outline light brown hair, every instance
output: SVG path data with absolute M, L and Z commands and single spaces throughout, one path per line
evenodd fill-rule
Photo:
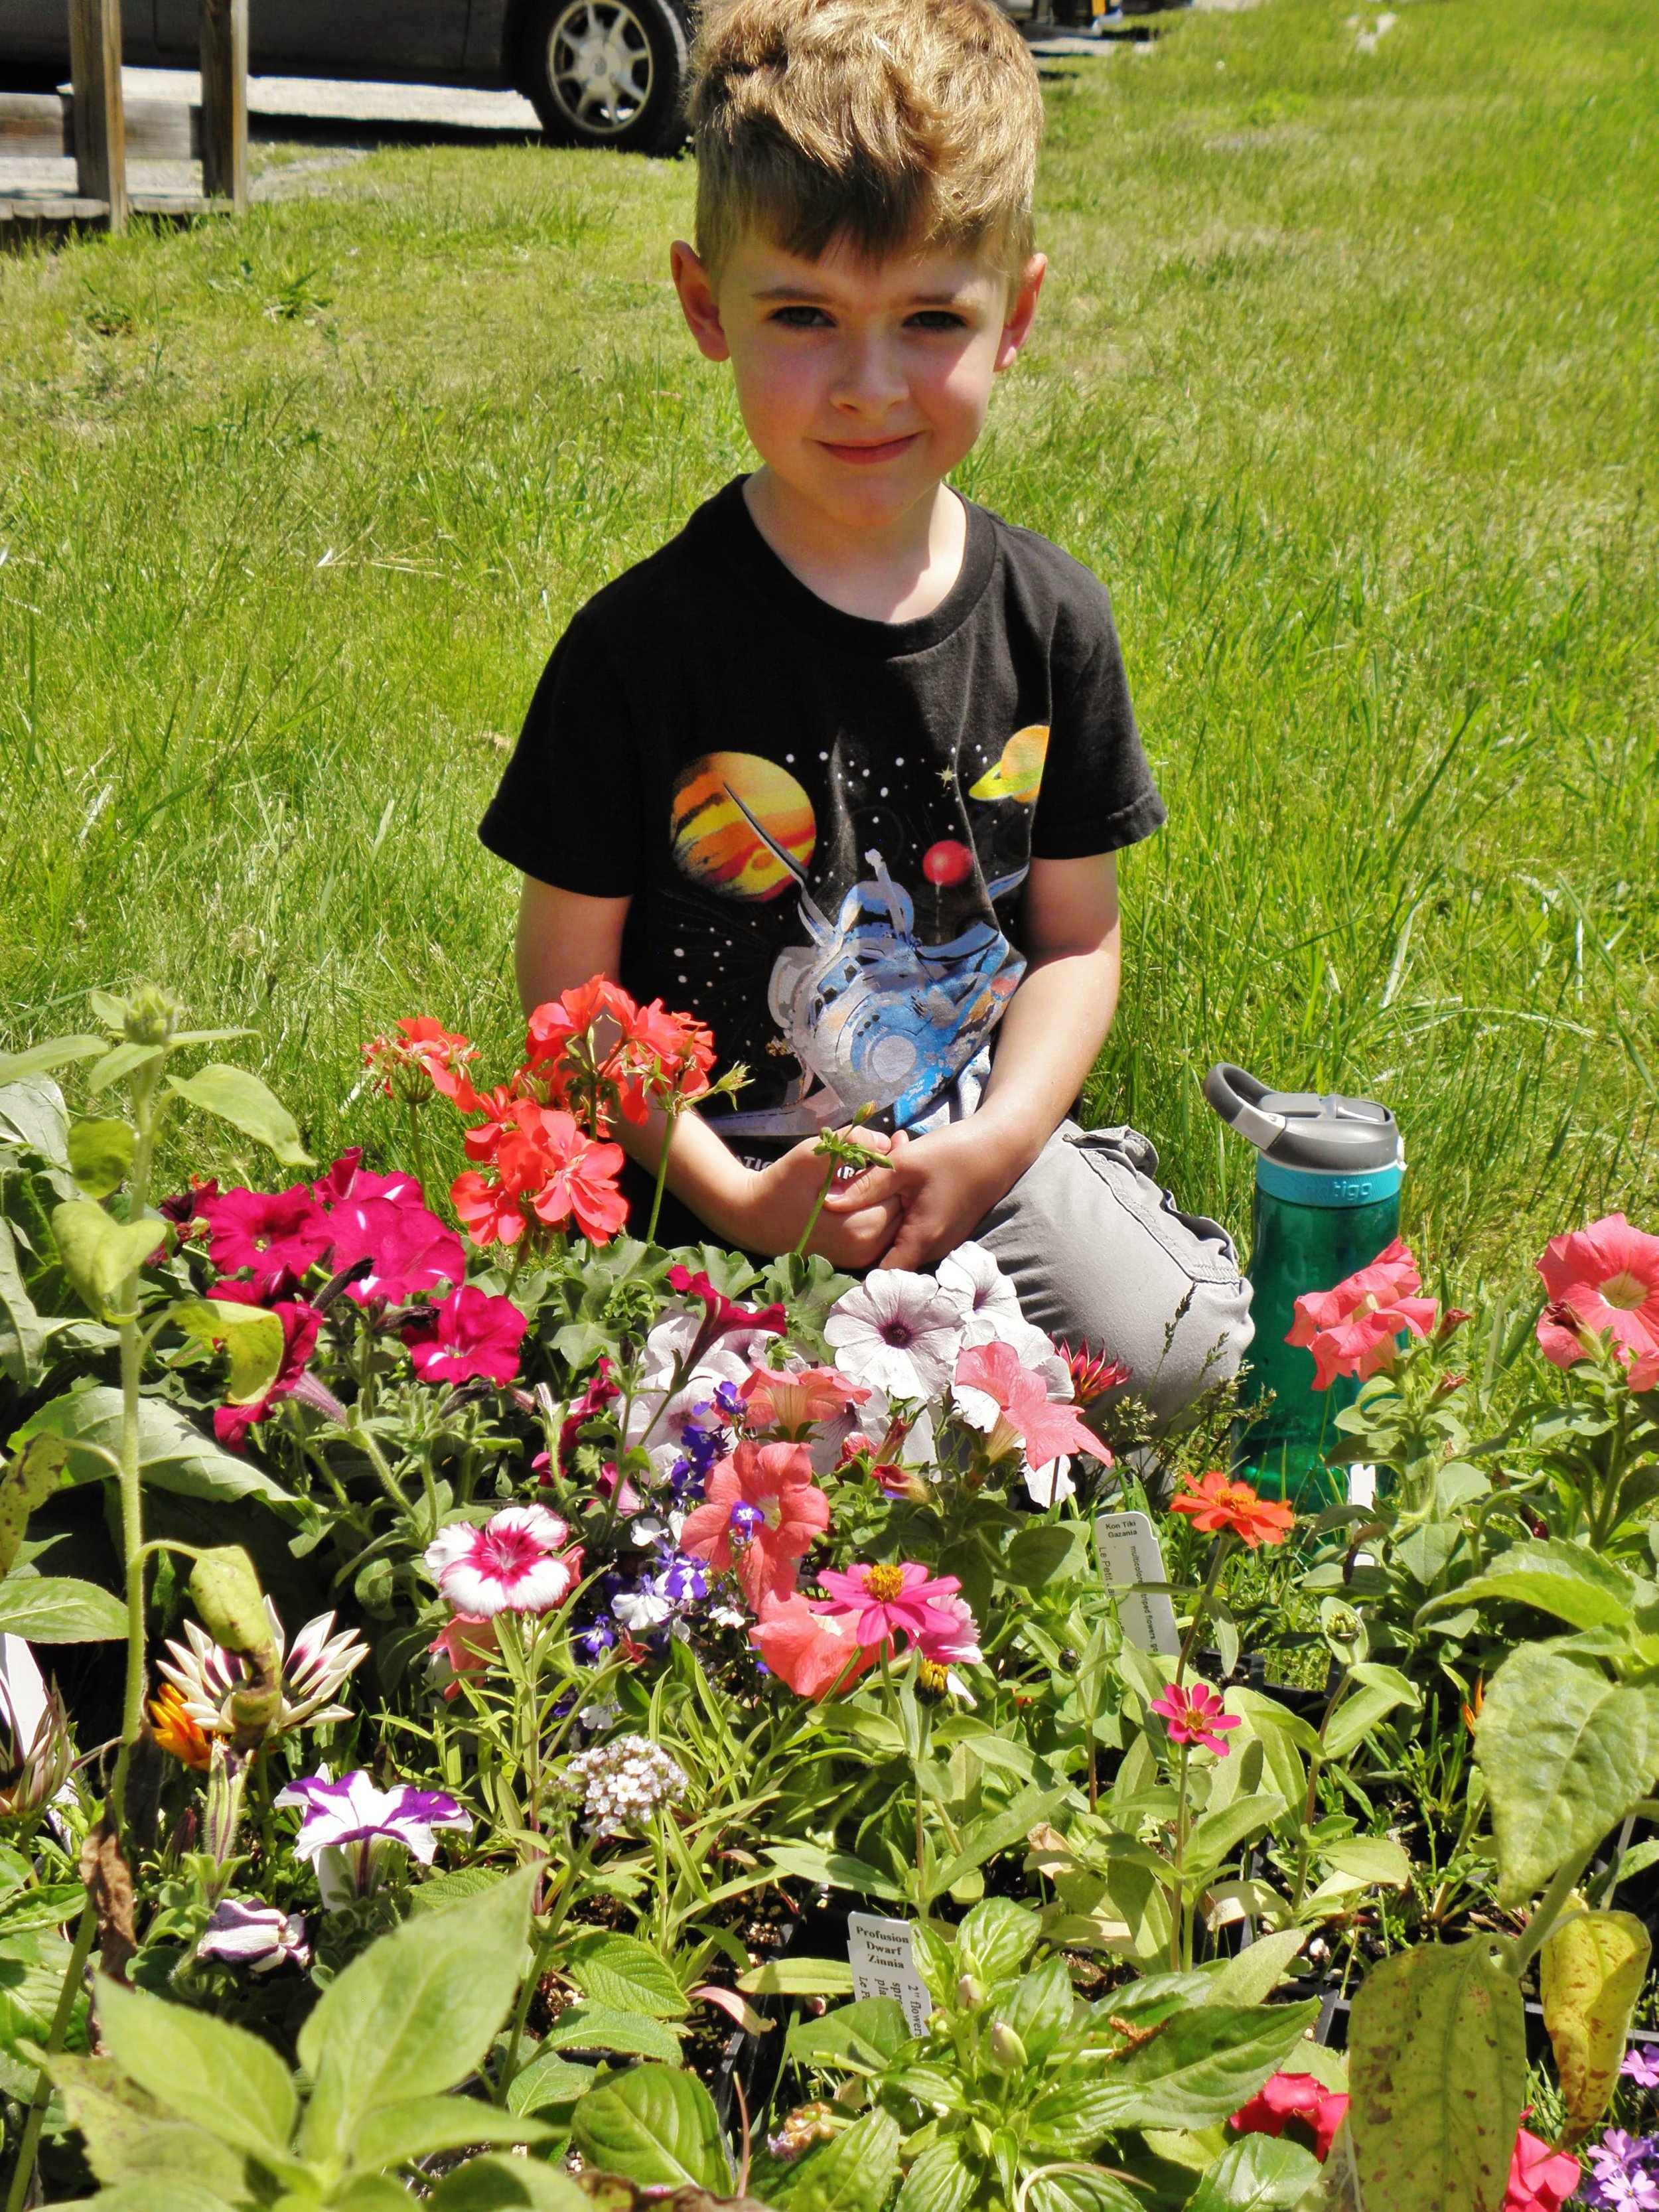
M 1015 281 L 1033 250 L 1032 198 L 1042 112 L 1036 66 L 1020 35 L 991 0 L 708 0 L 694 48 L 690 114 L 698 166 L 696 244 L 715 281 L 736 240 L 751 226 L 783 250 L 814 260 L 840 240 L 864 260 L 942 250 L 993 258 Z

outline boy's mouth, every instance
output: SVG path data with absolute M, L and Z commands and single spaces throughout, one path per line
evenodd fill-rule
M 921 433 L 914 433 L 875 442 L 848 442 L 819 441 L 822 449 L 833 458 L 856 466 L 868 466 L 895 459 L 915 443 Z

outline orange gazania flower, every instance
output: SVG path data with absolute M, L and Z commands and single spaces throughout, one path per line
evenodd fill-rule
M 1295 1523 L 1294 1510 L 1285 1504 L 1261 1499 L 1250 1485 L 1232 1480 L 1222 1470 L 1212 1469 L 1195 1482 L 1185 1477 L 1186 1490 L 1171 1500 L 1170 1510 L 1190 1516 L 1196 1528 L 1207 1533 L 1226 1532 L 1237 1535 L 1247 1548 L 1284 1543 Z
M 206 1771 L 210 1765 L 211 1747 L 210 1738 L 188 1712 L 184 1698 L 172 1682 L 164 1682 L 155 1698 L 149 1699 L 149 1709 L 156 1742 L 164 1750 L 193 1769 Z

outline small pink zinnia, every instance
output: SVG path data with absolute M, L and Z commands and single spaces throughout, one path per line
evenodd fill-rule
M 680 1534 L 680 1550 L 725 1571 L 734 1567 L 750 1603 L 758 1608 L 764 1596 L 784 1597 L 793 1589 L 800 1559 L 830 1524 L 830 1500 L 813 1481 L 810 1452 L 805 1444 L 744 1441 L 709 1472 L 705 1502 L 687 1516 Z
M 507 1384 L 518 1373 L 520 1345 L 528 1325 L 526 1317 L 509 1297 L 492 1297 L 465 1284 L 403 1331 L 416 1373 L 425 1382 L 459 1383 L 476 1377 Z
M 978 1642 L 979 1626 L 966 1600 L 957 1594 L 933 1601 L 933 1611 L 948 1616 L 951 1626 L 946 1630 L 925 1632 L 915 1639 L 920 1657 L 924 1661 L 945 1668 L 957 1664 L 974 1664 L 981 1662 L 983 1655 Z
M 561 1552 L 570 1534 L 567 1522 L 546 1508 L 535 1504 L 508 1508 L 495 1515 L 485 1526 L 457 1522 L 443 1529 L 425 1551 L 425 1564 L 455 1613 L 480 1620 L 505 1610 L 543 1613 L 562 1604 L 581 1579 L 582 1547 Z
M 793 1440 L 810 1425 L 832 1420 L 871 1397 L 871 1390 L 849 1382 L 832 1367 L 811 1366 L 791 1371 L 755 1367 L 739 1388 L 755 1428 L 779 1428 Z
M 1402 1333 L 1425 1338 L 1436 1326 L 1437 1302 L 1416 1297 L 1421 1281 L 1411 1250 L 1396 1239 L 1371 1263 L 1328 1291 L 1304 1294 L 1295 1300 L 1295 1319 L 1285 1341 L 1311 1352 L 1316 1364 L 1314 1388 L 1323 1390 L 1341 1376 L 1363 1380 L 1393 1365 Z
M 1221 1732 L 1239 1727 L 1239 1717 L 1224 1714 L 1221 1697 L 1206 1683 L 1196 1682 L 1189 1686 L 1171 1685 L 1161 1698 L 1152 1701 L 1150 1710 L 1165 1720 L 1171 1741 L 1182 1746 L 1196 1743 L 1224 1757 L 1231 1750 Z
M 895 1637 L 901 1632 L 919 1641 L 927 1637 L 947 1637 L 957 1632 L 961 1624 L 941 1602 L 961 1590 L 956 1577 L 930 1577 L 927 1567 L 913 1561 L 898 1564 L 856 1564 L 848 1571 L 823 1570 L 817 1578 L 830 1596 L 836 1616 L 848 1620 L 860 1645 L 892 1652 Z
M 1607 1216 L 1583 1230 L 1552 1239 L 1537 1265 L 1552 1301 L 1536 1328 L 1540 1345 L 1553 1363 L 1565 1369 L 1588 1355 L 1580 1329 L 1592 1336 L 1607 1334 L 1630 1365 L 1632 1388 L 1648 1390 L 1659 1384 L 1659 1238 L 1632 1228 L 1622 1213 Z

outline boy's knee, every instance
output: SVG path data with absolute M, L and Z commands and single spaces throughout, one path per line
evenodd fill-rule
M 1012 1280 L 1027 1317 L 1058 1339 L 1106 1354 L 1131 1370 L 1124 1390 L 1143 1400 L 1161 1427 L 1174 1424 L 1201 1395 L 1235 1376 L 1253 1338 L 1249 1284 L 1243 1278 L 1232 1243 L 1218 1223 L 1182 1212 L 1156 1182 L 1157 1154 L 1149 1141 L 1130 1128 L 1085 1132 L 1063 1124 L 1034 1166 L 975 1232 Z

